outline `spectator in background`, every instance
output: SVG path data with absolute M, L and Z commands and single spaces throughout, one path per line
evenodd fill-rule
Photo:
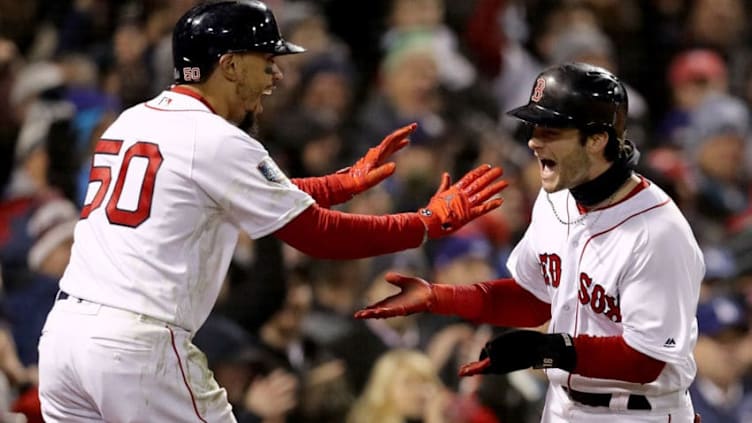
M 750 363 L 743 349 L 750 349 L 749 314 L 738 299 L 726 296 L 716 296 L 705 301 L 698 306 L 697 314 L 699 334 L 695 352 L 698 370 L 696 379 L 689 389 L 696 410 L 702 417 L 702 423 L 742 423 L 752 421 L 752 391 L 748 382 L 743 380 L 743 376 Z
M 726 65 L 721 55 L 711 49 L 695 48 L 681 52 L 673 57 L 666 72 L 671 94 L 671 107 L 662 119 L 657 128 L 657 144 L 662 145 L 676 146 L 685 135 L 690 122 L 690 114 L 697 107 L 709 96 L 728 93 L 728 74 Z
M 292 113 L 281 118 L 276 121 L 273 135 L 274 141 L 270 148 L 283 167 L 289 172 L 303 177 L 320 176 L 334 172 L 344 167 L 340 154 L 344 147 L 338 128 L 334 121 L 330 120 L 318 113 L 305 111 L 298 113 Z
M 608 35 L 596 26 L 587 26 L 583 27 L 575 26 L 570 29 L 564 30 L 554 39 L 548 61 L 550 65 L 569 62 L 581 62 L 604 68 L 615 74 L 620 74 L 614 45 Z M 629 139 L 642 149 L 648 141 L 648 131 L 650 126 L 648 105 L 644 97 L 629 84 L 624 83 L 629 100 L 629 108 L 627 116 L 627 125 L 629 129 Z
M 401 122 L 419 122 L 418 130 L 411 135 L 413 147 L 431 144 L 446 131 L 446 124 L 441 116 L 442 100 L 439 90 L 440 83 L 438 61 L 433 48 L 432 40 L 429 34 L 420 32 L 403 35 L 393 42 L 380 64 L 380 79 L 371 97 L 363 107 L 359 114 L 359 139 L 354 155 L 363 152 L 367 146 L 367 140 L 384 133 Z
M 747 80 L 747 73 L 752 61 L 752 51 L 749 44 L 745 42 L 749 35 L 747 6 L 743 0 L 695 0 L 690 2 L 684 27 L 685 44 L 692 45 L 707 46 L 720 52 L 728 61 L 728 69 L 729 85 L 733 93 L 742 93 Z
M 0 247 L 0 254 L 7 257 L 1 261 L 9 276 L 5 288 L 4 311 L 9 322 L 21 362 L 26 366 L 36 366 L 38 358 L 37 344 L 48 310 L 52 307 L 57 289 L 57 283 L 68 263 L 73 237 L 73 228 L 78 219 L 78 210 L 68 200 L 61 198 L 52 198 L 30 208 L 24 218 L 12 221 L 16 228 L 9 243 Z M 21 233 L 26 232 L 28 239 Z
M 388 52 L 395 44 L 401 42 L 400 38 L 414 32 L 422 32 L 429 38 L 437 63 L 438 76 L 442 85 L 451 91 L 458 91 L 469 88 L 476 81 L 476 71 L 467 58 L 459 51 L 459 41 L 456 35 L 444 22 L 444 0 L 393 0 L 388 22 L 388 27 L 382 38 L 382 47 Z
M 721 242 L 728 231 L 731 218 L 745 211 L 750 206 L 750 176 L 747 171 L 749 150 L 750 122 L 749 109 L 740 99 L 726 95 L 714 95 L 704 100 L 690 115 L 691 123 L 687 135 L 682 141 L 682 145 L 688 157 L 696 164 L 697 197 L 697 205 L 700 216 L 706 221 L 697 228 L 701 241 L 716 243 Z
M 281 2 L 280 24 L 282 31 L 290 41 L 306 47 L 308 53 L 304 55 L 295 55 L 278 58 L 278 63 L 285 75 L 284 79 L 280 82 L 274 96 L 268 99 L 265 109 L 265 115 L 275 117 L 266 121 L 271 122 L 277 119 L 284 119 L 287 114 L 299 108 L 309 109 L 300 104 L 302 96 L 310 87 L 305 86 L 313 81 L 303 79 L 307 76 L 312 76 L 309 72 L 319 66 L 322 59 L 331 61 L 346 67 L 350 64 L 350 51 L 342 41 L 330 32 L 327 18 L 315 3 L 306 1 L 299 2 Z M 336 91 L 339 86 L 334 86 L 331 93 L 333 101 L 340 94 Z M 337 116 L 339 120 L 345 116 Z M 263 126 L 261 130 L 269 130 Z
M 346 366 L 346 375 L 354 393 L 359 396 L 365 387 L 368 376 L 379 357 L 391 349 L 400 348 L 416 349 L 425 346 L 430 334 L 420 325 L 416 316 L 408 316 L 395 319 L 367 321 L 358 321 L 351 318 L 353 309 L 345 311 L 349 319 L 347 328 L 329 341 L 326 346 L 335 356 L 343 360 Z M 403 252 L 373 259 L 370 275 L 367 279 L 367 286 L 362 295 L 362 299 L 352 306 L 356 307 L 395 292 L 394 288 L 380 282 L 384 274 L 391 270 L 415 271 L 425 268 L 425 261 L 411 252 Z
M 213 371 L 216 381 L 226 390 L 228 400 L 233 407 L 233 413 L 239 423 L 281 423 L 297 404 L 299 399 L 299 382 L 297 377 L 289 371 L 281 368 L 277 359 L 270 353 L 253 342 L 253 338 L 234 322 L 219 315 L 213 314 L 196 334 L 194 341 L 195 345 L 205 352 L 209 368 Z
M 435 368 L 430 359 L 422 353 L 416 350 L 396 349 L 385 353 L 378 360 L 372 369 L 363 393 L 357 400 L 348 417 L 347 423 L 406 423 L 411 422 L 434 423 L 449 423 L 447 408 L 451 397 L 441 383 Z

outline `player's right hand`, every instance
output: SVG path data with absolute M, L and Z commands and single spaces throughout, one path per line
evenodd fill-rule
M 394 131 L 385 137 L 379 145 L 368 150 L 366 154 L 351 166 L 340 170 L 336 173 L 343 190 L 353 196 L 376 185 L 394 173 L 397 165 L 393 162 L 387 162 L 393 154 L 406 146 L 409 142 L 408 136 L 417 128 L 417 123 L 412 123 Z
M 504 200 L 500 198 L 491 198 L 503 190 L 508 184 L 505 180 L 495 181 L 504 173 L 501 168 L 484 164 L 469 172 L 456 183 L 450 186 L 451 181 L 448 173 L 442 174 L 442 182 L 436 193 L 430 200 L 427 206 L 418 210 L 418 215 L 426 228 L 428 238 L 433 239 L 449 235 L 474 219 L 500 206 Z
M 356 312 L 353 316 L 358 319 L 377 318 L 387 318 L 397 316 L 403 316 L 419 312 L 430 311 L 432 307 L 436 302 L 436 295 L 431 284 L 420 278 L 407 276 L 393 272 L 386 273 L 385 280 L 389 283 L 401 289 L 400 292 L 366 307 Z

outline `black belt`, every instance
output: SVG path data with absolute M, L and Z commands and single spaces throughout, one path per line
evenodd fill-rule
M 562 387 L 572 400 L 581 404 L 596 407 L 609 407 L 612 399 L 612 394 L 604 393 L 588 393 L 574 390 Z M 644 395 L 630 394 L 628 398 L 627 405 L 627 410 L 651 410 L 652 408 L 647 398 Z
M 57 295 L 56 297 L 56 301 L 65 300 L 69 298 L 75 299 L 80 303 L 85 301 L 79 298 L 73 297 L 67 293 L 61 290 L 60 290 Z

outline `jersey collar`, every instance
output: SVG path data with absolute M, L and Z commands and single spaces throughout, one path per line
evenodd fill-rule
M 212 113 L 216 114 L 216 112 L 209 102 L 202 96 L 196 92 L 187 88 L 183 86 L 177 85 L 173 85 L 170 89 L 171 92 L 173 92 L 191 97 L 199 101 L 209 109 Z

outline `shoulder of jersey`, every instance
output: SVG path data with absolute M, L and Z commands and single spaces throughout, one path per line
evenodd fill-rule
M 208 106 L 198 99 L 182 94 L 169 91 L 164 91 L 156 97 L 144 103 L 145 107 L 152 110 L 168 112 L 178 112 L 190 113 L 191 119 L 197 120 L 200 124 L 196 126 L 196 130 L 200 132 L 204 132 L 213 138 L 222 138 L 226 137 L 235 139 L 253 144 L 259 144 L 251 136 L 212 111 Z

